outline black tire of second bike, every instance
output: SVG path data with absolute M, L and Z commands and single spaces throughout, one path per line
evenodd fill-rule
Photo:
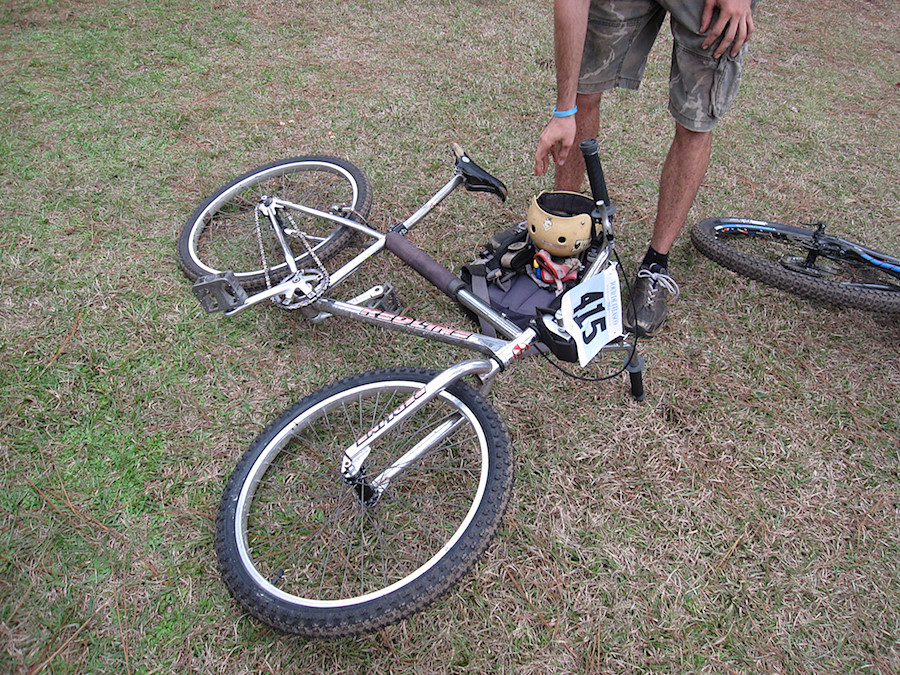
M 743 276 L 803 297 L 836 306 L 849 307 L 882 314 L 900 314 L 900 282 L 882 273 L 878 266 L 856 260 L 828 260 L 832 264 L 873 274 L 881 274 L 887 282 L 882 285 L 867 284 L 815 275 L 793 270 L 762 254 L 761 242 L 776 240 L 784 244 L 784 252 L 803 257 L 812 246 L 814 230 L 775 222 L 742 220 L 735 218 L 711 218 L 700 221 L 692 229 L 690 235 L 693 244 L 701 253 L 713 261 Z M 878 260 L 891 259 L 888 255 L 867 248 Z M 764 238 L 755 233 L 764 228 L 768 233 Z M 727 237 L 719 234 L 723 225 L 727 226 Z M 761 244 L 758 252 L 753 247 L 754 240 Z M 731 243 L 741 243 L 740 248 Z

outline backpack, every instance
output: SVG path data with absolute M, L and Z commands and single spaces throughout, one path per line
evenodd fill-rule
M 495 234 L 486 242 L 477 259 L 462 267 L 460 276 L 475 296 L 495 309 L 520 328 L 526 328 L 538 309 L 552 309 L 558 306 L 557 289 L 547 284 L 539 284 L 532 273 L 536 250 L 528 237 L 527 222 L 522 222 Z M 472 314 L 478 320 L 483 334 L 493 337 L 497 336 L 494 327 Z

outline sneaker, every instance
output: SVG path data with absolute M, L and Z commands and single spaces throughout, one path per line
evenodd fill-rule
M 678 285 L 668 274 L 666 269 L 655 263 L 649 266 L 640 266 L 636 280 L 631 290 L 631 299 L 627 301 L 624 324 L 626 329 L 634 333 L 638 337 L 654 337 L 664 324 L 668 311 L 668 299 L 675 300 L 681 292 Z

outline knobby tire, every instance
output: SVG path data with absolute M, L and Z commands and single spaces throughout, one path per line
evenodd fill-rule
M 341 474 L 342 452 L 438 373 L 428 370 L 403 368 L 375 371 L 350 377 L 316 392 L 294 405 L 264 430 L 240 460 L 228 482 L 217 516 L 216 547 L 221 573 L 233 597 L 253 616 L 279 630 L 311 637 L 340 637 L 372 632 L 416 613 L 446 593 L 475 564 L 498 530 L 512 490 L 512 449 L 509 434 L 499 415 L 476 390 L 464 382 L 457 382 L 374 446 L 364 465 L 365 477 L 372 478 L 445 420 L 460 421 L 452 434 L 392 480 L 375 505 L 367 505 Z
M 812 265 L 804 266 L 805 259 L 814 245 L 814 230 L 780 223 L 737 218 L 710 218 L 697 223 L 691 230 L 691 240 L 698 250 L 713 261 L 743 276 L 797 295 L 828 304 L 887 314 L 900 314 L 900 280 L 894 274 L 900 271 L 900 260 L 891 256 L 837 237 L 830 237 L 841 251 L 828 255 L 820 255 Z

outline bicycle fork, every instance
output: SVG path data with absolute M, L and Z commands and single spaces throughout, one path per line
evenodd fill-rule
M 458 380 L 469 375 L 487 376 L 498 369 L 497 364 L 487 360 L 469 360 L 448 368 L 433 379 L 416 390 L 403 402 L 344 451 L 341 472 L 345 481 L 354 488 L 361 502 L 367 506 L 374 506 L 386 489 L 391 481 L 433 448 L 451 435 L 465 420 L 459 412 L 445 420 L 421 439 L 411 448 L 378 475 L 370 480 L 365 472 L 364 464 L 372 450 L 372 446 L 387 434 L 400 426 L 418 410 Z

